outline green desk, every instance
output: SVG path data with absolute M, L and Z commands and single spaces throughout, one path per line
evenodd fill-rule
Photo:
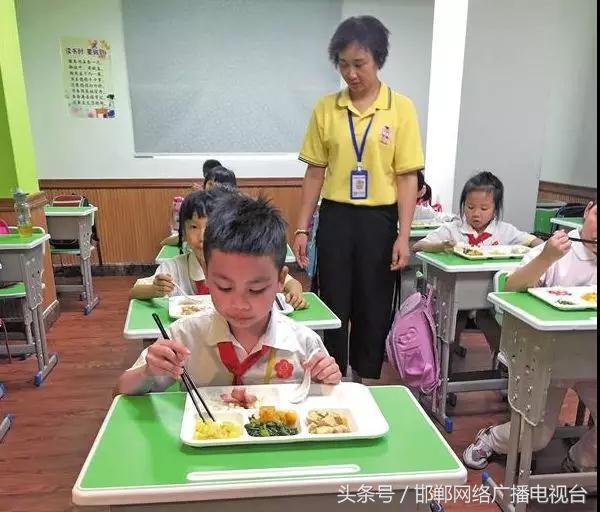
M 520 264 L 521 258 L 492 259 L 475 261 L 466 259 L 452 253 L 433 253 L 419 252 L 416 257 L 422 262 L 427 281 L 433 287 L 436 297 L 438 322 L 438 352 L 440 359 L 440 372 L 441 384 L 431 402 L 432 412 L 448 433 L 452 431 L 453 423 L 446 413 L 446 404 L 449 393 L 505 389 L 507 385 L 506 379 L 500 378 L 496 372 L 485 371 L 479 372 L 469 372 L 469 375 L 453 374 L 451 383 L 449 373 L 451 348 L 455 341 L 458 312 L 463 311 L 489 309 L 490 305 L 487 299 L 488 294 L 493 290 L 493 279 L 496 272 L 515 269 Z
M 566 227 L 572 229 L 580 229 L 583 225 L 584 220 L 583 217 L 554 217 L 551 219 L 551 223 L 560 227 Z
M 175 257 L 179 255 L 179 248 L 176 246 L 170 246 L 166 245 L 162 246 L 158 254 L 155 259 L 155 263 L 159 264 L 164 261 Z M 285 261 L 287 263 L 294 263 L 296 260 L 291 248 L 287 244 L 287 249 Z
M 551 219 L 554 218 L 559 210 L 559 208 L 544 208 L 538 206 L 536 209 L 534 227 L 534 232 L 548 235 L 552 233 L 552 224 Z
M 380 439 L 332 442 L 198 448 L 183 446 L 178 436 L 186 395 L 182 393 L 158 393 L 141 396 L 119 396 L 115 398 L 81 471 L 72 491 L 73 502 L 80 506 L 109 506 L 128 511 L 153 510 L 170 511 L 273 511 L 328 510 L 335 507 L 342 486 L 348 486 L 356 492 L 362 485 L 387 486 L 396 491 L 393 506 L 375 503 L 361 506 L 361 510 L 431 510 L 426 502 L 418 506 L 412 493 L 403 506 L 398 504 L 402 489 L 413 489 L 422 485 L 462 485 L 466 480 L 466 470 L 413 397 L 403 386 L 371 387 L 370 389 L 390 427 L 388 434 Z
M 510 489 L 515 485 L 531 488 L 535 486 L 564 485 L 570 488 L 576 484 L 580 486 L 596 486 L 597 473 L 557 474 L 531 475 L 531 469 L 533 428 L 543 420 L 548 388 L 553 380 L 597 380 L 597 311 L 560 311 L 528 293 L 515 293 L 505 292 L 489 294 L 489 301 L 503 311 L 502 335 L 500 349 L 508 365 L 509 371 L 508 397 L 511 408 L 511 437 L 503 487 Z M 526 510 L 525 504 L 514 505 L 509 495 L 493 482 L 486 474 L 483 479 L 498 492 L 494 493 L 503 512 L 522 512 Z
M 86 301 L 83 308 L 84 314 L 88 315 L 99 302 L 93 287 L 90 258 L 93 247 L 91 239 L 95 213 L 99 208 L 91 205 L 82 207 L 67 207 L 45 206 L 45 212 L 50 238 L 56 240 L 78 240 L 78 249 L 65 249 L 51 248 L 51 254 L 56 255 L 68 254 L 79 257 L 82 279 L 82 285 L 56 284 L 56 292 L 80 292 Z
M 152 317 L 152 313 L 157 313 L 164 325 L 168 327 L 173 321 L 168 314 L 168 299 L 163 297 L 158 299 L 144 300 L 134 299 L 130 301 L 123 333 L 126 339 L 151 339 L 159 337 L 160 333 Z M 336 329 L 341 327 L 341 321 L 318 296 L 311 292 L 305 292 L 304 296 L 310 305 L 307 309 L 295 311 L 288 316 L 314 330 Z
M 44 246 L 51 236 L 42 232 L 35 232 L 29 237 L 21 237 L 15 233 L 0 236 L 0 281 L 24 282 L 27 317 L 23 319 L 28 330 L 30 324 L 33 328 L 33 333 L 27 331 L 28 339 L 32 340 L 37 358 L 38 371 L 34 377 L 34 385 L 40 385 L 58 362 L 57 354 L 48 355 L 47 344 L 42 307 L 43 296 L 42 289 L 42 279 Z

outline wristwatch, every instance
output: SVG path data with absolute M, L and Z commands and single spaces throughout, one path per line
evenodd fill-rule
M 305 229 L 297 229 L 294 234 L 294 236 L 296 236 L 300 234 L 303 234 L 307 236 L 308 237 L 310 237 L 310 231 Z

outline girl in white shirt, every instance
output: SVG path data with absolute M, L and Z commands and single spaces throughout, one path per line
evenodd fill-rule
M 531 252 L 525 258 L 521 267 L 508 277 L 506 284 L 506 291 L 524 291 L 531 287 L 572 286 L 597 285 L 597 243 L 572 242 L 569 238 L 576 238 L 593 241 L 597 240 L 597 205 L 594 201 L 587 206 L 581 231 L 575 229 L 568 234 L 558 230 L 547 243 Z M 593 381 L 555 382 L 549 389 L 544 420 L 534 429 L 533 442 L 534 452 L 543 449 L 552 439 L 559 417 L 562 403 L 569 386 L 574 389 L 590 411 L 594 425 L 569 451 L 561 466 L 564 472 L 596 471 L 597 464 L 597 382 Z M 481 430 L 472 444 L 468 446 L 463 455 L 465 465 L 475 469 L 484 469 L 494 454 L 504 454 L 508 453 L 510 434 L 510 422 L 495 427 L 491 426 Z
M 443 225 L 413 246 L 413 252 L 423 251 L 432 252 L 452 251 L 457 244 L 464 244 L 474 246 L 512 245 L 523 245 L 533 247 L 540 245 L 543 241 L 532 235 L 521 231 L 511 224 L 501 221 L 503 207 L 504 187 L 501 181 L 491 172 L 484 171 L 477 174 L 467 181 L 462 191 L 460 199 L 460 219 Z

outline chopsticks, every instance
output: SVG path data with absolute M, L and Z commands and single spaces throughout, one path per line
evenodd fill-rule
M 284 311 L 284 307 L 283 304 L 282 304 L 278 294 L 275 295 L 275 300 L 278 307 L 280 311 Z
M 185 367 L 183 367 L 183 373 L 181 378 L 187 390 L 199 416 L 202 421 L 206 421 L 200 409 L 200 407 L 196 399 L 198 399 L 204 407 L 210 418 L 214 421 L 216 421 L 213 415 L 197 389 Z M 152 317 L 157 325 L 164 339 L 170 339 L 159 317 L 156 313 L 152 313 Z
M 596 244 L 597 246 L 597 240 L 588 240 L 574 237 L 570 237 L 568 238 L 570 241 L 579 242 L 590 244 Z

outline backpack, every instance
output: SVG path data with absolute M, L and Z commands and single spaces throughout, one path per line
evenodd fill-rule
M 69 195 L 59 195 L 52 199 L 52 206 L 59 207 L 80 207 L 89 206 L 89 202 L 87 198 L 80 195 L 71 194 Z M 76 239 L 71 240 L 51 239 L 49 244 L 54 248 L 59 249 L 74 250 L 79 248 L 79 241 Z M 92 228 L 92 240 L 96 240 L 95 233 L 95 224 Z
M 387 358 L 402 380 L 403 384 L 416 391 L 426 394 L 432 394 L 440 384 L 438 358 L 436 340 L 436 327 L 434 319 L 433 296 L 433 289 L 427 285 L 425 292 L 417 291 L 410 295 L 401 305 L 394 315 L 392 325 L 386 340 L 386 350 Z

